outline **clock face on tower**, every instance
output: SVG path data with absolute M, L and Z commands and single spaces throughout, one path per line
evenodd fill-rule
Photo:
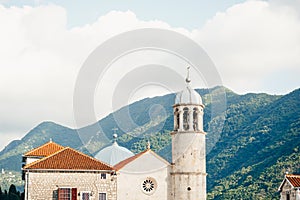
M 155 191 L 157 187 L 157 183 L 155 179 L 150 177 L 148 177 L 142 182 L 141 187 L 142 191 L 146 194 L 148 195 L 152 195 Z

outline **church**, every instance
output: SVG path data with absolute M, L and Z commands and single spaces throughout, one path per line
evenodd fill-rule
M 174 129 L 171 133 L 172 143 L 172 161 L 170 163 L 161 157 L 152 150 L 149 142 L 145 150 L 135 155 L 130 151 L 124 147 L 119 146 L 117 142 L 117 135 L 114 135 L 114 141 L 111 146 L 106 147 L 98 152 L 95 157 L 91 157 L 69 147 L 64 147 L 56 143 L 51 141 L 24 154 L 23 159 L 24 165 L 22 169 L 25 182 L 25 200 L 53 199 L 62 200 L 88 200 L 92 199 L 101 200 L 174 200 L 206 200 L 206 165 L 205 142 L 206 134 L 203 129 L 203 121 L 204 107 L 201 97 L 191 86 L 189 76 L 185 79 L 186 84 L 183 90 L 177 94 L 173 104 L 174 122 Z

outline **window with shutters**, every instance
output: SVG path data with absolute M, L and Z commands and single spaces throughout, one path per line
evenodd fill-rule
M 58 195 L 57 193 L 58 199 L 59 200 L 77 200 L 77 188 L 59 188 L 58 191 Z
M 99 200 L 106 200 L 106 193 L 99 193 Z

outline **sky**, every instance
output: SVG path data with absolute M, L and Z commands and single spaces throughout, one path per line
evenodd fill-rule
M 271 94 L 287 94 L 300 86 L 300 0 L 243 1 L 239 0 L 217 1 L 192 0 L 188 1 L 148 1 L 142 0 L 106 1 L 92 0 L 88 2 L 80 0 L 75 2 L 63 0 L 51 1 L 36 0 L 32 1 L 10 0 L 0 0 L 0 132 L 0 149 L 4 148 L 11 140 L 20 139 L 33 128 L 43 121 L 52 121 L 73 128 L 79 126 L 74 122 L 73 107 L 73 95 L 77 77 L 84 62 L 94 49 L 115 35 L 139 28 L 158 28 L 171 30 L 182 34 L 198 43 L 213 61 L 224 86 L 240 94 L 251 92 L 263 92 Z M 116 73 L 109 74 L 102 80 L 108 80 L 103 90 L 95 92 L 95 102 L 101 102 L 94 106 L 97 119 L 101 119 L 111 111 L 112 90 L 129 70 L 124 68 Z M 163 94 L 166 90 L 154 87 L 140 87 L 130 96 L 129 103 L 144 97 Z M 136 57 L 130 56 L 123 63 L 133 63 Z M 150 54 L 158 60 L 162 60 L 161 55 Z M 137 55 L 142 60 L 147 60 L 145 55 Z M 197 87 L 207 86 L 200 82 Z M 162 59 L 173 59 L 166 56 Z M 85 125 L 94 121 L 87 121 Z M 179 73 L 185 73 L 182 69 Z

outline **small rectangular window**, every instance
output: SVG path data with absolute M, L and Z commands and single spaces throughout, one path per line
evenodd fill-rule
M 99 200 L 106 200 L 106 193 L 99 193 Z
M 88 192 L 82 192 L 81 196 L 81 200 L 90 200 L 90 193 Z
M 105 173 L 101 173 L 101 179 L 106 179 L 106 174 Z

